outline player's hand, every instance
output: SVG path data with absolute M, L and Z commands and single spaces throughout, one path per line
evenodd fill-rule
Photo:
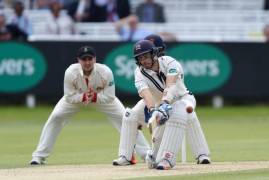
M 154 118 L 156 121 L 157 125 L 161 125 L 165 124 L 165 123 L 169 118 L 169 111 L 172 110 L 172 106 L 170 104 L 165 103 L 161 104 L 158 108 L 154 108 L 150 109 L 150 118 L 152 117 L 156 117 Z
M 89 98 L 87 99 L 91 99 L 93 96 L 95 92 L 92 88 L 89 88 L 89 90 L 90 91 L 86 92 L 87 97 Z
M 159 110 L 158 112 L 158 108 L 150 108 L 149 113 L 149 122 L 147 123 L 152 123 L 151 120 L 152 120 L 156 121 L 157 125 L 160 119 L 160 116 L 163 114 L 160 114 Z
M 86 103 L 86 105 L 90 102 L 96 102 L 96 98 L 97 94 L 93 89 L 93 88 L 90 87 L 87 93 L 86 91 L 83 95 L 83 100 L 82 100 L 85 105 Z
M 85 105 L 89 104 L 91 97 L 90 93 L 89 92 L 85 92 L 83 95 L 83 97 L 82 101 L 84 105 Z
M 158 108 L 158 113 L 159 111 L 158 117 L 159 115 L 159 120 L 158 124 L 160 125 L 165 124 L 165 122 L 169 119 L 170 111 L 172 110 L 172 106 L 170 104 L 166 103 L 162 103 Z

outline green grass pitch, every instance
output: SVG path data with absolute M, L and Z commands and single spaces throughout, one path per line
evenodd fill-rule
M 197 113 L 206 136 L 211 152 L 211 157 L 214 162 L 235 161 L 269 161 L 269 106 L 263 106 L 227 107 L 220 109 L 214 109 L 210 107 L 206 107 L 198 106 Z M 94 108 L 87 109 L 85 108 L 73 118 L 70 121 L 63 130 L 58 138 L 52 154 L 48 159 L 48 165 L 87 164 L 110 164 L 117 156 L 119 140 L 119 134 L 104 117 L 101 113 L 95 111 Z M 33 109 L 29 109 L 22 107 L 11 106 L 7 107 L 1 106 L 0 111 L 0 169 L 23 167 L 27 167 L 31 158 L 31 154 L 37 145 L 42 128 L 53 108 L 52 106 L 40 106 Z M 257 179 L 261 177 L 269 178 L 268 170 L 261 170 L 236 173 L 220 173 L 217 179 L 248 179 L 247 177 L 253 177 L 249 179 Z M 216 179 L 216 175 L 199 175 L 200 178 L 212 179 Z M 188 162 L 195 162 L 188 149 L 187 156 Z M 184 178 L 191 179 L 195 179 L 197 175 L 184 176 Z M 144 130 L 148 138 L 149 136 L 147 130 Z

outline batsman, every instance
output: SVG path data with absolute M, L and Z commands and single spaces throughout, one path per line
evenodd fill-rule
M 134 148 L 136 146 L 137 130 L 137 126 L 145 126 L 149 123 L 152 125 L 156 124 L 156 127 L 153 126 L 153 135 L 152 139 L 153 143 L 152 151 L 148 151 L 146 160 L 148 164 L 149 168 L 154 168 L 160 170 L 167 170 L 173 168 L 176 164 L 176 158 L 181 146 L 185 132 L 193 153 L 197 159 L 197 164 L 208 164 L 211 162 L 209 156 L 209 149 L 199 121 L 195 112 L 196 105 L 196 101 L 194 96 L 186 87 L 184 83 L 184 75 L 183 70 L 179 62 L 169 56 L 160 55 L 160 50 L 149 40 L 141 40 L 136 43 L 133 50 L 135 59 L 138 66 L 135 71 L 135 85 L 142 100 L 139 101 L 132 109 L 128 109 L 128 113 L 123 117 L 119 149 L 119 158 L 113 161 L 113 165 L 129 165 Z M 151 123 L 143 121 L 144 111 L 149 114 Z M 146 105 L 146 110 L 143 109 Z

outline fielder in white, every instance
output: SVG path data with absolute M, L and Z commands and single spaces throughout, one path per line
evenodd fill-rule
M 72 116 L 80 110 L 84 106 L 94 105 L 103 113 L 105 113 L 112 124 L 120 132 L 122 122 L 122 118 L 125 112 L 125 109 L 123 105 L 115 95 L 115 86 L 112 71 L 105 65 L 96 63 L 96 54 L 94 48 L 87 46 L 79 48 L 77 55 L 78 63 L 73 64 L 68 67 L 65 73 L 64 82 L 64 95 L 58 102 L 43 128 L 38 146 L 32 155 L 33 157 L 30 163 L 32 165 L 39 165 L 44 164 L 46 159 L 50 154 L 56 141 L 57 137 L 64 126 Z M 136 149 L 136 153 L 142 157 L 140 158 L 145 158 L 146 154 L 149 149 L 149 146 L 141 131 L 139 131 L 138 136 Z
M 156 117 L 157 126 L 153 131 L 153 144 L 152 151 L 149 151 L 146 160 L 150 168 L 154 168 L 162 170 L 170 169 L 176 165 L 176 157 L 180 149 L 185 132 L 186 132 L 188 141 L 193 152 L 198 164 L 210 164 L 209 149 L 205 137 L 195 112 L 196 102 L 195 98 L 187 89 L 184 83 L 184 74 L 180 63 L 171 57 L 167 56 L 162 56 L 158 57 L 158 51 L 151 41 L 147 40 L 141 40 L 134 45 L 134 56 L 138 65 L 137 69 L 135 71 L 135 84 L 139 94 L 143 99 L 138 102 L 133 108 L 128 110 L 123 119 L 119 149 L 119 158 L 113 161 L 113 165 L 129 165 L 136 142 L 136 138 L 138 133 L 136 126 L 141 125 L 146 125 L 147 122 L 143 122 L 144 116 L 144 107 L 146 106 L 151 117 Z

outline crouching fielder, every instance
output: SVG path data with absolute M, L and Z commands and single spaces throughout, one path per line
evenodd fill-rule
M 156 117 L 157 126 L 153 131 L 153 143 L 152 152 L 149 152 L 146 159 L 150 168 L 154 168 L 162 170 L 170 169 L 176 165 L 176 158 L 181 146 L 185 131 L 193 153 L 198 160 L 198 164 L 206 164 L 210 163 L 208 146 L 195 111 L 196 102 L 194 97 L 187 89 L 184 83 L 184 79 L 183 70 L 179 62 L 168 56 L 157 57 L 157 51 L 153 44 L 147 40 L 141 40 L 134 45 L 134 56 L 138 66 L 135 72 L 135 85 L 138 90 L 139 94 L 143 99 L 137 103 L 135 107 L 127 112 L 124 117 L 121 132 L 119 151 L 119 158 L 113 161 L 113 165 L 128 165 L 134 150 L 138 124 L 139 125 L 145 125 L 145 123 L 141 121 L 144 112 L 141 110 L 145 105 L 149 111 L 150 116 Z
M 95 50 L 87 46 L 79 48 L 77 57 L 78 63 L 73 64 L 68 67 L 65 73 L 64 82 L 64 96 L 60 99 L 47 121 L 42 131 L 38 146 L 32 154 L 33 158 L 30 163 L 32 165 L 37 165 L 44 164 L 46 159 L 50 154 L 56 141 L 57 137 L 64 126 L 72 116 L 78 112 L 81 108 L 87 106 L 89 109 L 91 105 L 95 106 L 98 110 L 107 115 L 113 126 L 120 132 L 122 122 L 121 121 L 126 109 L 115 95 L 115 86 L 112 71 L 105 65 L 96 62 L 96 57 Z M 146 156 L 146 153 L 149 148 L 148 143 L 140 131 L 138 134 L 138 145 L 136 148 L 138 154 L 143 158 Z M 92 115 L 89 111 L 89 117 Z

